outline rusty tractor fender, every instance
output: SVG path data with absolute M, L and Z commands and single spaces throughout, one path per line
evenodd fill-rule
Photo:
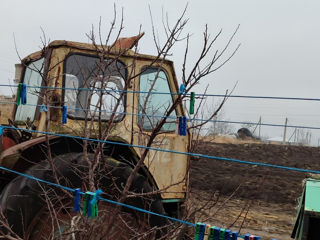
M 35 164 L 47 159 L 47 151 L 46 138 L 48 138 L 51 149 L 52 157 L 71 152 L 79 153 L 83 151 L 83 141 L 72 138 L 56 136 L 40 136 L 40 137 L 17 144 L 3 151 L 0 156 L 0 166 L 19 172 L 24 172 Z M 132 167 L 136 164 L 139 159 L 139 157 L 135 150 L 131 147 L 114 144 L 106 144 L 104 150 L 104 154 L 109 156 Z M 0 171 L 0 191 L 2 191 L 3 187 L 13 179 L 16 175 L 3 171 Z M 145 176 L 149 183 L 157 189 L 159 189 L 153 177 L 145 165 L 143 165 L 138 174 Z M 127 143 L 125 140 L 119 137 L 110 137 L 108 141 Z M 97 144 L 96 142 L 88 142 L 88 152 L 93 152 L 93 150 Z

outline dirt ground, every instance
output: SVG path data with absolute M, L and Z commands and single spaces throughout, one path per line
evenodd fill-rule
M 241 234 L 249 233 L 258 235 L 264 239 L 291 239 L 290 237 L 296 214 L 297 198 L 300 196 L 302 188 L 302 181 L 310 174 L 282 170 L 278 169 L 227 162 L 216 160 L 197 158 L 193 158 L 191 162 L 191 172 L 190 177 L 192 194 L 191 197 L 193 202 L 199 206 L 208 199 L 213 206 L 210 211 L 205 209 L 197 215 L 198 220 L 209 224 L 234 230 L 238 230 L 242 224 Z M 272 144 L 246 143 L 215 143 L 204 141 L 200 141 L 195 152 L 207 155 L 251 161 L 269 163 L 307 169 L 320 170 L 320 148 L 300 146 L 287 146 Z

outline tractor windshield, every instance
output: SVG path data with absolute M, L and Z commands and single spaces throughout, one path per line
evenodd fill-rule
M 18 121 L 33 121 L 34 119 L 40 93 L 40 87 L 42 83 L 42 76 L 44 68 L 44 58 L 39 59 L 39 60 L 29 63 L 26 67 L 24 74 L 23 83 L 27 84 L 27 105 L 21 105 L 17 106 L 17 108 L 15 116 L 15 120 Z
M 64 100 L 68 109 L 68 116 L 76 119 L 97 118 L 100 112 L 102 120 L 108 120 L 113 112 L 115 112 L 115 120 L 118 121 L 124 117 L 125 107 L 125 94 L 122 94 L 125 89 L 126 67 L 123 63 L 113 59 L 106 59 L 102 60 L 99 58 L 91 56 L 74 54 L 67 57 L 65 64 L 64 85 L 65 89 L 64 96 Z

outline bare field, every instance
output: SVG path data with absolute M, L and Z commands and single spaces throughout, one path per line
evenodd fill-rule
M 301 193 L 303 179 L 309 176 L 308 174 L 252 165 L 247 165 L 216 160 L 197 158 L 193 158 L 191 162 L 191 175 L 190 175 L 192 195 L 192 201 L 196 204 L 200 205 L 210 195 L 214 194 L 220 197 L 214 207 L 200 217 L 207 218 L 207 223 L 221 227 L 225 227 L 238 230 L 242 224 L 241 234 L 249 233 L 258 235 L 265 239 L 291 239 L 290 236 L 295 219 L 297 200 Z M 270 163 L 278 165 L 284 165 L 299 168 L 318 170 L 320 169 L 320 148 L 300 146 L 285 146 L 277 144 L 245 143 L 241 144 L 237 143 L 215 143 L 207 141 L 201 141 L 196 152 L 208 155 L 258 162 Z M 197 220 L 205 222 L 202 218 Z

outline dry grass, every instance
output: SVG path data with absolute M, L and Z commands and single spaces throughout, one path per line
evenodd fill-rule
M 265 143 L 259 140 L 249 139 L 244 139 L 244 140 L 236 138 L 225 136 L 207 136 L 205 137 L 200 137 L 200 140 L 207 142 L 219 143 L 234 144 L 239 144 L 256 143 Z

